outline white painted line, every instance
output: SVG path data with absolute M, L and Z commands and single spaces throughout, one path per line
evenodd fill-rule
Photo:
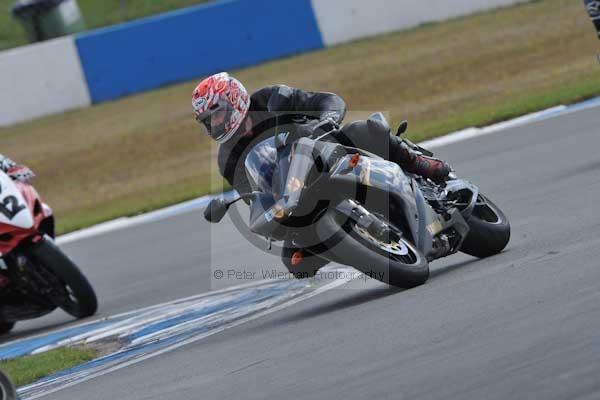
M 97 236 L 118 230 L 148 223 L 153 222 L 170 217 L 182 214 L 186 212 L 203 208 L 209 200 L 216 196 L 214 195 L 208 195 L 199 198 L 136 216 L 132 217 L 122 217 L 80 230 L 63 235 L 57 238 L 56 242 L 61 245 Z
M 470 127 L 441 137 L 425 141 L 418 144 L 425 148 L 432 148 L 441 147 L 450 144 L 470 139 L 476 137 L 481 136 L 481 129 L 473 127 Z
M 119 229 L 123 227 L 127 226 L 127 221 L 130 219 L 126 217 L 122 217 L 117 219 L 109 221 L 78 231 L 67 234 L 61 236 L 56 239 L 57 244 L 61 245 L 86 238 L 96 236 Z
M 510 129 L 528 124 L 534 122 L 540 121 L 547 118 L 556 115 L 558 115 L 562 112 L 567 109 L 568 106 L 560 105 L 555 107 L 550 108 L 506 121 L 497 123 L 480 129 L 485 134 L 495 133 L 501 131 Z
M 568 106 L 566 110 L 564 111 L 562 115 L 572 114 L 573 113 L 586 110 L 593 108 L 600 107 L 600 97 L 598 97 L 586 101 Z
M 419 143 L 422 147 L 429 148 L 433 148 L 440 147 L 491 134 L 496 133 L 546 119 L 547 118 L 559 115 L 569 108 L 567 106 L 561 105 L 544 110 L 495 124 L 482 128 L 470 127 L 444 136 Z

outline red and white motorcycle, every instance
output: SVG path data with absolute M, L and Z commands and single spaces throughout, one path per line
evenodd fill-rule
M 34 187 L 28 183 L 15 181 L 0 170 L 0 254 L 3 262 L 0 262 L 0 334 L 9 332 L 17 321 L 40 317 L 49 313 L 58 307 L 77 318 L 92 316 L 97 310 L 97 298 L 91 285 L 75 264 L 54 243 L 54 218 L 51 208 L 44 204 Z

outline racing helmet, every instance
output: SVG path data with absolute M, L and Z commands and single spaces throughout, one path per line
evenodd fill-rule
M 250 106 L 250 96 L 242 83 L 225 72 L 211 76 L 201 81 L 195 89 L 193 93 L 192 105 L 196 120 L 200 123 L 205 134 L 209 135 L 213 139 L 219 143 L 224 143 L 232 137 L 241 125 L 248 113 Z

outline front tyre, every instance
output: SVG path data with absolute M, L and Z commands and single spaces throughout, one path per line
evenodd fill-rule
M 370 277 L 400 288 L 411 288 L 425 283 L 429 277 L 429 267 L 427 259 L 412 243 L 399 235 L 391 234 L 389 240 L 385 241 L 378 239 L 361 228 L 352 220 L 332 209 L 322 216 L 316 223 L 316 231 L 318 236 L 328 249 L 323 254 L 334 261 L 354 267 Z
M 500 253 L 507 245 L 510 239 L 510 235 L 511 231 L 508 219 L 501 209 L 497 206 L 488 198 L 480 194 L 473 212 L 467 221 L 470 230 L 462 245 L 460 250 L 465 253 L 480 258 L 485 258 Z
M 80 271 L 73 261 L 68 257 L 48 238 L 46 237 L 36 243 L 32 243 L 28 248 L 28 255 L 35 265 L 46 270 L 54 278 L 53 281 L 52 301 L 59 307 L 71 315 L 77 318 L 84 318 L 95 314 L 97 310 L 97 300 L 95 292 L 87 279 Z

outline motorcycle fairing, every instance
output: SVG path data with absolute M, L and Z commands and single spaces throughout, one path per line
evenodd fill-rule
M 467 219 L 471 216 L 475 207 L 477 199 L 479 195 L 479 188 L 468 181 L 458 179 L 456 180 L 451 180 L 446 183 L 445 193 L 444 197 L 447 197 L 447 194 L 453 192 L 459 192 L 465 190 L 471 192 L 471 198 L 468 205 L 463 209 L 461 211 L 462 216 Z
M 44 232 L 53 235 L 54 229 L 54 225 L 51 208 L 43 204 L 35 188 L 29 184 L 24 182 L 14 182 L 11 180 L 12 185 L 16 188 L 26 208 L 26 213 L 32 217 L 32 225 L 28 228 L 19 227 L 12 223 L 0 223 L 0 256 L 4 255 L 10 252 L 24 240 L 32 237 L 34 241 L 40 237 L 40 232 Z M 22 209 L 20 212 L 25 213 Z M 30 224 L 23 224 L 26 226 Z
M 33 227 L 34 221 L 32 214 L 23 196 L 15 183 L 7 174 L 0 170 L 0 224 L 4 224 L 23 229 L 29 229 Z
M 343 154 L 339 154 L 340 145 L 303 138 L 298 139 L 294 144 L 277 146 L 277 137 L 266 140 L 257 145 L 245 160 L 246 171 L 253 190 L 260 193 L 256 193 L 251 205 L 250 228 L 252 232 L 275 239 L 284 239 L 287 233 L 285 228 L 274 220 L 275 213 L 284 209 L 286 217 L 302 215 L 305 207 L 311 211 L 313 202 L 303 195 L 320 180 L 326 181 L 325 190 L 319 194 L 329 199 L 347 195 L 349 199 L 360 193 L 385 193 L 384 199 L 389 199 L 385 204 L 378 204 L 380 210 L 383 214 L 390 213 L 390 200 L 399 206 L 398 212 L 403 216 L 395 215 L 390 219 L 403 217 L 413 242 L 426 256 L 432 253 L 434 237 L 449 226 L 448 222 L 435 212 L 423 194 L 416 180 L 406 173 L 396 164 L 359 149 L 344 148 Z M 468 205 L 463 211 L 463 216 L 468 217 L 472 211 L 477 197 L 477 188 L 465 181 L 449 181 L 446 192 L 468 190 L 473 194 Z M 315 168 L 320 171 L 314 175 Z M 367 202 L 372 197 L 366 196 Z M 364 205 L 371 210 L 368 203 Z M 303 210 L 297 209 L 301 205 Z
M 367 157 L 359 157 L 357 163 L 353 166 L 353 156 L 348 155 L 342 158 L 332 171 L 330 177 L 332 182 L 342 182 L 347 185 L 352 184 L 390 193 L 390 201 L 395 201 L 400 205 L 415 245 L 425 254 L 429 254 L 432 249 L 433 236 L 426 228 L 441 221 L 438 216 L 426 201 L 414 179 L 410 178 L 397 164 L 386 160 Z

